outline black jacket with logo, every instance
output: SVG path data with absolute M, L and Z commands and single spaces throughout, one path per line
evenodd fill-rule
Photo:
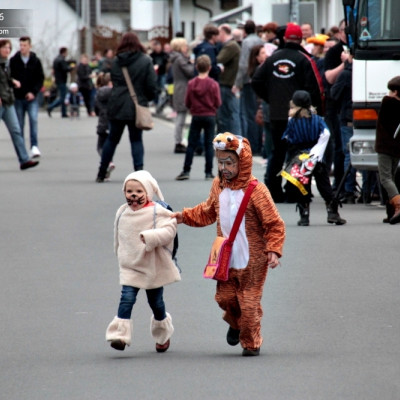
M 266 101 L 270 106 L 270 116 L 271 120 L 288 120 L 289 103 L 295 90 L 305 90 L 309 92 L 311 96 L 313 106 L 317 108 L 318 113 L 322 114 L 322 82 L 317 68 L 310 56 L 302 46 L 293 42 L 287 42 L 284 48 L 276 51 L 261 65 L 257 69 L 252 78 L 252 86 L 257 95 Z

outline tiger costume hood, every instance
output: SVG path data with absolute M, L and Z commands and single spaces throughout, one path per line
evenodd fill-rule
M 232 190 L 246 189 L 250 181 L 256 179 L 252 174 L 252 153 L 249 141 L 247 139 L 229 132 L 224 133 L 220 133 L 213 139 L 213 145 L 216 152 L 220 151 L 233 151 L 239 156 L 239 171 L 237 177 L 231 180 L 227 180 L 219 173 L 220 186 L 228 188 Z

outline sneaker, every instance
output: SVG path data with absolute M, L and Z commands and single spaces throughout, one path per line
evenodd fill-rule
M 234 329 L 231 327 L 229 327 L 226 337 L 227 343 L 232 346 L 236 346 L 239 342 L 240 330 Z
M 105 179 L 103 177 L 97 176 L 97 177 L 95 181 L 97 183 L 103 183 Z
M 175 154 L 182 154 L 186 153 L 186 146 L 183 146 L 185 145 L 178 143 L 180 144 L 176 144 L 174 151 Z
M 115 164 L 111 162 L 110 162 L 106 172 L 105 179 L 109 179 L 112 171 L 115 169 Z
M 168 339 L 166 343 L 162 345 L 157 343 L 156 344 L 156 350 L 158 353 L 162 353 L 167 351 L 170 345 L 170 340 Z
M 205 180 L 212 180 L 216 177 L 211 173 L 207 173 L 205 176 Z
M 260 352 L 260 348 L 253 349 L 249 349 L 245 348 L 244 350 L 243 348 L 242 356 L 259 356 Z
M 39 163 L 39 161 L 36 161 L 30 160 L 21 164 L 20 165 L 20 169 L 23 170 L 37 166 Z
M 184 172 L 184 171 L 179 174 L 181 175 L 178 175 L 175 179 L 180 181 L 182 180 L 186 180 L 190 179 L 190 173 L 188 172 Z
M 42 155 L 41 154 L 37 146 L 32 146 L 31 151 L 32 158 L 38 158 Z

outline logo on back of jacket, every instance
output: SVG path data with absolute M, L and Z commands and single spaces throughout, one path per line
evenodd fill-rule
M 273 75 L 279 78 L 285 79 L 293 77 L 295 75 L 295 71 L 294 70 L 296 66 L 296 64 L 292 61 L 288 59 L 280 59 L 282 60 L 277 60 L 273 65 Z

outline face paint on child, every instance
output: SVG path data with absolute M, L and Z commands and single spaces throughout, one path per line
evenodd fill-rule
M 238 175 L 239 170 L 238 157 L 235 153 L 228 151 L 221 151 L 221 150 L 217 152 L 217 157 L 218 169 L 221 174 L 225 179 L 230 180 L 234 178 Z
M 132 180 L 126 181 L 125 190 L 125 195 L 127 203 L 131 209 L 135 211 L 141 209 L 146 204 L 148 200 L 147 198 L 147 194 L 143 186 L 140 182 Z

